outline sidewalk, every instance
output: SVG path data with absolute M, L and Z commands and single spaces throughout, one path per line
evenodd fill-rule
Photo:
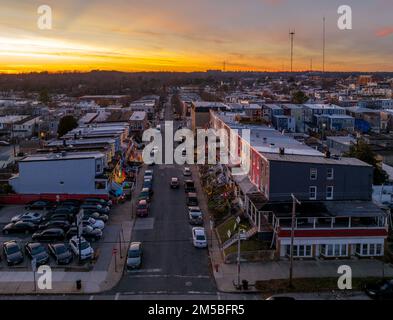
M 378 260 L 346 259 L 348 260 L 332 260 L 328 261 L 314 260 L 294 260 L 293 274 L 294 278 L 311 278 L 334 277 L 339 278 L 340 274 L 337 273 L 338 267 L 342 265 L 349 265 L 352 269 L 352 277 L 359 277 L 393 277 L 393 266 L 390 264 L 384 264 Z M 237 283 L 237 264 L 225 264 L 222 255 L 219 242 L 215 232 L 210 232 L 210 224 L 208 214 L 205 217 L 205 224 L 209 241 L 209 254 L 211 261 L 212 270 L 218 290 L 222 292 L 240 292 L 234 287 L 233 282 Z M 240 267 L 240 280 L 246 279 L 251 286 L 258 280 L 289 279 L 289 260 L 281 260 L 279 261 L 257 262 L 241 262 Z M 193 171 L 197 190 L 200 201 L 200 207 L 203 212 L 208 212 L 207 198 L 201 187 L 200 178 L 198 168 L 194 165 Z M 256 292 L 252 286 L 247 292 Z
M 66 271 L 60 267 L 52 270 L 52 290 L 41 290 L 37 288 L 34 292 L 34 276 L 32 271 L 0 271 L 0 294 L 89 294 L 98 293 L 109 290 L 115 286 L 120 280 L 123 274 L 124 266 L 126 259 L 128 246 L 131 240 L 132 232 L 135 220 L 135 216 L 133 210 L 135 198 L 140 190 L 142 183 L 144 170 L 141 170 L 138 179 L 137 186 L 133 192 L 132 200 L 121 204 L 115 205 L 111 213 L 110 223 L 106 226 L 105 235 L 103 242 L 99 242 L 99 257 L 92 270 L 90 271 L 81 267 L 81 271 Z M 76 281 L 81 279 L 82 287 L 79 291 L 76 287 Z M 112 254 L 114 248 L 118 249 L 116 255 Z M 40 275 L 36 273 L 36 282 Z

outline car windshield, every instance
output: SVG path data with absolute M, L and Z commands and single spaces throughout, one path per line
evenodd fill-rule
M 196 240 L 204 241 L 205 240 L 205 236 L 203 235 L 197 235 L 196 238 Z
M 129 250 L 128 254 L 128 258 L 136 258 L 140 256 L 140 254 L 139 250 Z
M 41 246 L 36 246 L 32 248 L 32 254 L 35 255 L 39 254 L 43 252 L 44 252 L 44 248 Z
M 13 254 L 19 252 L 19 249 L 17 245 L 10 245 L 12 246 L 8 246 L 7 249 L 7 253 L 9 254 Z
M 66 252 L 67 251 L 65 246 L 57 246 L 56 249 L 56 253 L 58 254 L 62 254 Z
M 146 209 L 147 205 L 145 204 L 139 204 L 138 207 L 140 209 Z
M 191 212 L 192 219 L 193 218 L 199 218 L 201 216 L 200 212 Z
M 81 245 L 81 250 L 83 250 L 89 248 L 89 244 L 86 242 L 82 242 Z

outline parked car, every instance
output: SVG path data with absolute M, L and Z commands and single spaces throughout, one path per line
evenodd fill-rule
M 30 258 L 31 259 L 35 259 L 37 264 L 37 265 L 41 265 L 46 264 L 49 260 L 49 256 L 45 248 L 41 243 L 35 242 L 30 242 L 26 244 L 25 249 L 26 253 Z
M 207 246 L 207 240 L 205 232 L 205 229 L 202 227 L 193 227 L 192 229 L 192 233 L 193 243 L 194 247 L 201 248 L 206 248 Z
M 82 201 L 77 199 L 69 199 L 59 202 L 58 206 L 68 206 L 79 207 L 82 203 Z
M 373 299 L 378 300 L 389 300 L 393 299 L 393 280 L 384 280 L 371 284 L 367 284 L 365 287 L 365 291 L 368 296 Z
M 147 188 L 143 188 L 140 193 L 138 197 L 138 200 L 145 200 L 149 202 L 150 202 L 151 198 L 151 193 L 152 193 L 151 189 Z
M 66 213 L 53 213 L 49 214 L 46 214 L 48 215 L 44 217 L 43 222 L 54 221 L 67 221 L 71 223 L 75 220 L 75 218 L 74 214 Z
M 194 181 L 192 180 L 185 180 L 184 185 L 184 189 L 186 193 L 192 192 L 196 192 L 195 185 L 194 186 Z
M 49 220 L 39 225 L 38 229 L 41 230 L 43 230 L 53 228 L 59 228 L 65 231 L 66 232 L 71 226 L 70 222 L 67 220 Z
M 132 242 L 129 247 L 127 257 L 127 270 L 131 270 L 135 269 L 140 268 L 142 261 L 142 243 L 140 242 Z
M 48 247 L 49 254 L 52 255 L 58 265 L 64 265 L 69 264 L 72 260 L 73 256 L 72 253 L 68 247 L 63 243 L 55 243 L 53 244 L 49 244 Z
M 16 240 L 11 240 L 3 243 L 3 250 L 4 256 L 8 266 L 14 265 L 18 265 L 24 261 L 24 256 L 21 248 L 19 244 Z
M 84 210 L 84 217 L 91 217 L 97 220 L 102 220 L 103 222 L 107 222 L 109 219 L 108 215 L 104 214 L 100 214 L 100 213 L 93 210 Z
M 152 180 L 149 178 L 145 179 L 144 178 L 143 186 L 141 187 L 145 188 L 149 188 L 152 189 Z
M 79 207 L 69 206 L 58 206 L 60 207 L 55 207 L 57 208 L 53 210 L 48 213 L 47 216 L 54 214 L 63 214 L 74 215 L 78 214 L 79 210 Z
M 5 234 L 16 233 L 27 233 L 25 234 L 31 233 L 36 231 L 38 227 L 37 225 L 31 222 L 19 221 L 16 222 L 7 224 L 3 229 L 3 233 Z
M 189 167 L 185 167 L 183 171 L 183 175 L 186 176 L 191 176 L 192 174 L 192 173 Z
M 63 229 L 57 228 L 49 228 L 51 229 L 47 229 L 40 231 L 37 232 L 32 235 L 32 240 L 35 241 L 39 241 L 43 242 L 50 241 L 63 241 L 65 238 L 65 233 Z
M 15 216 L 11 218 L 11 222 L 23 221 L 27 222 L 31 222 L 35 224 L 39 224 L 42 220 L 43 219 L 43 215 L 41 213 L 33 212 L 27 212 Z
M 90 244 L 85 238 L 81 237 L 80 236 L 80 240 L 77 236 L 75 236 L 71 238 L 69 242 L 70 246 L 71 249 L 76 256 L 79 257 L 79 253 L 81 254 L 80 257 L 81 261 L 85 260 L 92 259 L 94 255 L 94 251 Z
M 189 192 L 191 193 L 187 193 L 186 200 L 187 206 L 198 206 L 198 201 L 197 194 L 195 193 Z
M 146 170 L 144 173 L 144 179 L 149 179 L 153 180 L 153 170 Z
M 105 223 L 101 220 L 97 220 L 93 218 L 89 217 L 88 218 L 84 217 L 83 216 L 82 222 L 84 226 L 88 225 L 94 228 L 99 228 L 97 229 L 103 230 L 105 227 Z
M 180 185 L 179 183 L 179 179 L 177 177 L 173 177 L 171 178 L 170 187 L 173 189 L 178 189 Z
M 203 215 L 199 207 L 195 206 L 197 207 L 188 207 L 188 209 L 189 223 L 192 225 L 203 225 Z
M 137 205 L 136 212 L 138 216 L 143 217 L 147 216 L 149 211 L 149 206 L 146 200 L 144 199 L 141 200 L 140 199 Z
M 107 200 L 99 198 L 86 198 L 85 200 L 84 198 L 84 203 L 87 204 L 99 204 L 103 206 L 113 207 L 112 206 L 112 202 L 111 200 Z
M 82 204 L 80 207 L 80 209 L 86 210 L 84 209 L 90 209 L 95 210 L 101 213 L 105 213 L 105 214 L 109 213 L 110 209 L 109 206 L 103 206 L 99 204 L 92 204 L 88 203 L 86 204 Z
M 101 230 L 97 228 L 93 228 L 92 226 L 86 225 L 87 226 L 82 226 L 82 236 L 87 240 L 93 241 L 93 242 L 97 241 L 101 239 L 103 234 Z M 78 235 L 78 231 L 76 226 L 74 226 L 70 228 L 66 234 L 66 238 L 69 239 L 73 237 Z
M 35 200 L 37 201 L 32 201 L 28 203 L 25 207 L 26 209 L 31 210 L 49 210 L 53 209 L 56 205 L 57 204 L 53 202 L 48 200 Z

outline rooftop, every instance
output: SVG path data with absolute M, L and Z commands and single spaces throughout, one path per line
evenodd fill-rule
M 31 155 L 24 158 L 19 161 L 20 162 L 30 162 L 43 161 L 64 160 L 81 159 L 96 158 L 96 159 L 104 157 L 104 154 L 99 152 L 74 152 L 70 153 L 65 152 L 61 153 L 53 153 L 43 154 Z
M 250 129 L 250 138 L 245 136 L 243 131 L 239 131 L 245 140 L 249 142 L 254 149 L 262 153 L 279 153 L 279 148 L 285 148 L 287 154 L 293 154 L 315 156 L 324 156 L 323 154 L 315 149 L 310 147 L 305 144 L 298 141 L 289 136 L 284 135 L 273 128 L 265 125 L 258 125 L 242 124 L 235 120 L 237 113 L 220 112 L 222 113 L 216 113 L 220 119 L 226 123 L 230 128 L 239 130 Z
M 287 154 L 287 152 L 285 149 L 285 153 L 286 154 L 282 155 L 275 153 L 264 154 L 264 157 L 271 161 L 278 161 L 308 163 L 322 164 L 341 165 L 361 166 L 366 167 L 372 167 L 372 166 L 360 160 L 355 158 L 343 157 L 339 159 L 330 158 L 324 157 L 320 157 L 303 155 Z
M 133 112 L 133 113 L 129 119 L 131 121 L 135 121 L 142 120 L 146 118 L 146 112 L 142 111 L 137 111 Z

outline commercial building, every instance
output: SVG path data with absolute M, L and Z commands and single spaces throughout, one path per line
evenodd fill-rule
M 72 153 L 62 152 L 60 153 L 53 153 L 27 156 L 18 162 L 19 168 L 19 173 L 10 179 L 9 183 L 17 194 L 28 195 L 51 195 L 54 197 L 64 195 L 74 195 L 78 197 L 82 197 L 86 195 L 93 196 L 108 196 L 109 189 L 108 180 L 103 174 L 105 161 L 104 154 L 97 152 L 90 152 Z

